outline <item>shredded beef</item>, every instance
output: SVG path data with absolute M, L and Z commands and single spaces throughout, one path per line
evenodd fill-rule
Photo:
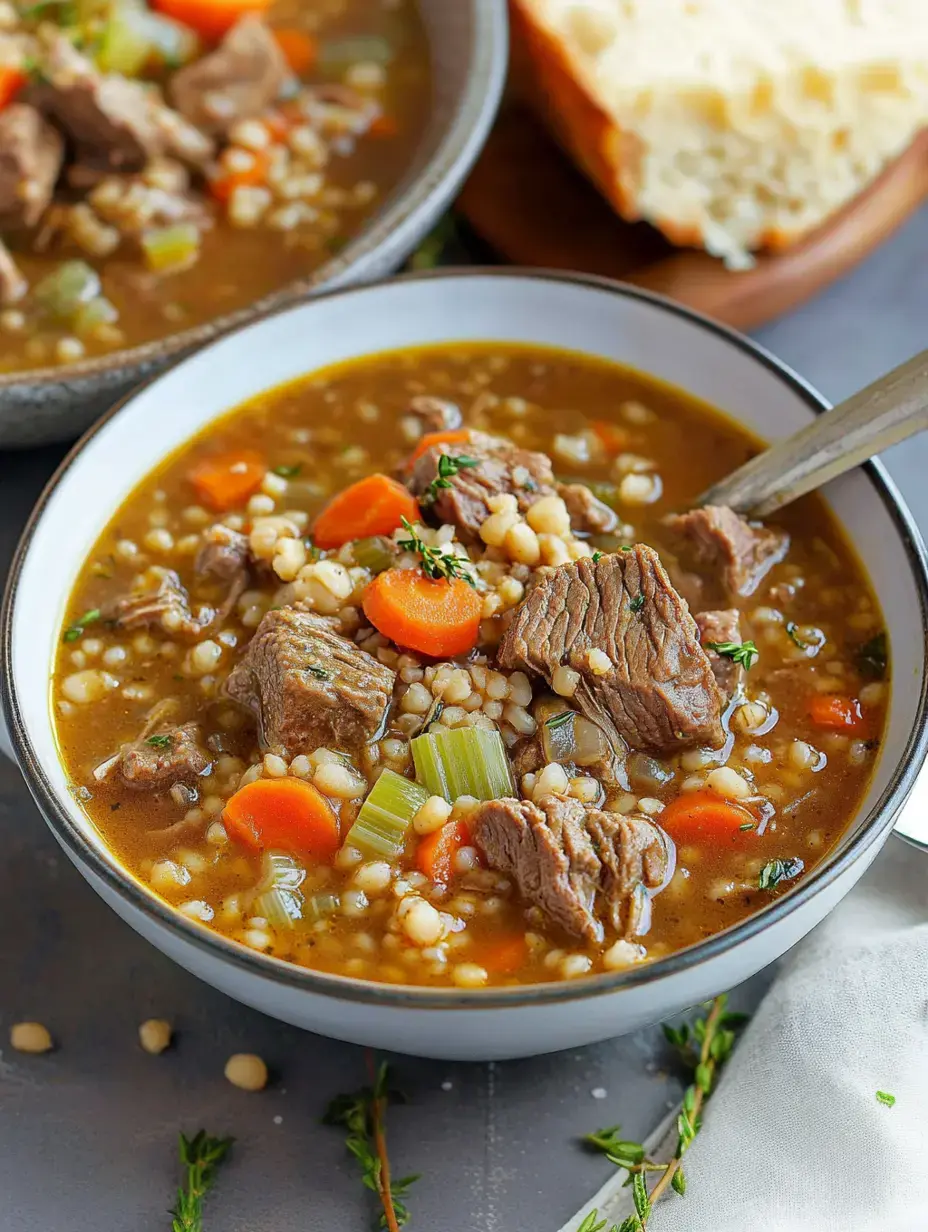
M 584 715 L 598 724 L 614 747 L 624 740 L 633 748 L 662 752 L 701 742 L 717 746 L 724 739 L 720 721 L 720 696 L 709 661 L 699 643 L 698 630 L 683 600 L 672 587 L 655 551 L 638 544 L 627 551 L 602 556 L 595 564 L 589 557 L 550 571 L 531 588 L 517 610 L 497 653 L 500 666 L 544 676 L 550 684 L 556 668 L 565 664 L 579 673 L 580 681 L 572 699 Z M 604 671 L 599 666 L 591 651 L 601 651 L 609 662 Z
M 729 657 L 721 655 L 709 648 L 709 644 L 719 644 L 731 642 L 740 643 L 740 614 L 737 609 L 720 610 L 697 613 L 694 618 L 699 631 L 701 643 L 705 649 L 718 685 L 725 699 L 730 699 L 742 681 L 744 673 L 743 668 Z
M 374 738 L 382 726 L 395 683 L 395 673 L 366 652 L 333 631 L 328 620 L 288 607 L 268 612 L 259 625 L 242 658 L 225 683 L 228 696 L 248 709 L 256 719 L 263 748 L 285 749 L 292 754 L 310 752 L 321 746 L 341 750 L 357 750 Z
M 462 416 L 459 406 L 453 402 L 428 395 L 420 395 L 411 399 L 407 413 L 418 420 L 423 434 L 460 429 L 462 422 Z
M 619 518 L 612 509 L 596 497 L 586 485 L 581 483 L 556 483 L 556 490 L 567 506 L 573 532 L 589 534 L 604 534 L 613 532 L 619 524 Z
M 111 621 L 118 627 L 126 629 L 149 627 L 160 627 L 166 632 L 194 638 L 199 637 L 211 623 L 216 613 L 207 608 L 194 615 L 190 611 L 188 594 L 176 572 L 161 566 L 152 566 L 139 578 L 139 585 L 128 595 L 105 606 L 101 613 L 104 620 Z
M 116 767 L 121 782 L 128 788 L 138 791 L 165 792 L 178 783 L 190 784 L 207 771 L 212 760 L 199 743 L 199 727 L 194 721 L 147 737 L 126 749 L 119 755 Z
M 210 576 L 222 581 L 233 582 L 246 575 L 253 561 L 251 550 L 246 536 L 218 522 L 204 533 L 203 544 L 195 558 L 194 567 L 196 573 L 201 576 Z
M 714 571 L 719 583 L 730 594 L 744 597 L 752 594 L 768 571 L 785 556 L 789 546 L 789 536 L 780 529 L 751 524 L 726 506 L 706 506 L 681 515 L 669 515 L 665 524 L 685 539 L 696 561 L 706 570 Z
M 268 27 L 257 16 L 247 16 L 242 18 L 226 35 L 216 50 L 177 72 L 170 82 L 170 97 L 180 113 L 205 132 L 223 136 L 239 120 L 258 115 L 274 103 L 289 75 L 287 63 Z
M 34 227 L 50 203 L 63 159 L 63 141 L 58 131 L 46 122 L 35 108 L 24 104 L 13 103 L 0 112 L 0 228 Z

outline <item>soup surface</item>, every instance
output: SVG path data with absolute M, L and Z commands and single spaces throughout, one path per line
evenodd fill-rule
M 877 758 L 887 699 L 887 647 L 880 610 L 855 557 L 820 500 L 807 498 L 764 527 L 717 509 L 670 516 L 758 450 L 755 440 L 710 408 L 644 375 L 571 353 L 483 343 L 385 354 L 317 373 L 252 400 L 212 425 L 138 487 L 100 537 L 71 597 L 51 693 L 60 745 L 77 797 L 121 862 L 181 912 L 249 946 L 313 968 L 386 982 L 473 986 L 567 979 L 650 960 L 702 940 L 759 909 L 814 868 L 852 820 Z
M 227 5 L 199 0 L 63 0 L 11 9 L 0 33 L 0 308 L 0 372 L 66 362 L 163 337 L 242 307 L 313 271 L 350 238 L 406 172 L 427 117 L 430 81 L 426 40 L 414 0 L 239 0 Z

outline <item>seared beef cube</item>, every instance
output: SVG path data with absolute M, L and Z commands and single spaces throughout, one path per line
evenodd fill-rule
M 194 569 L 199 576 L 213 577 L 220 581 L 233 582 L 246 576 L 253 559 L 247 536 L 220 523 L 210 527 L 203 535 L 203 545 L 195 558 Z
M 353 752 L 372 740 L 381 728 L 394 686 L 395 673 L 352 642 L 335 633 L 326 619 L 288 607 L 268 612 L 259 625 L 242 658 L 225 683 L 228 696 L 250 710 L 257 722 L 263 748 L 287 750 L 290 754 L 307 753 L 321 746 Z
M 258 115 L 274 103 L 290 74 L 285 58 L 267 26 L 258 17 L 248 16 L 241 19 L 226 35 L 216 50 L 175 73 L 170 84 L 170 99 L 182 114 L 205 132 L 223 136 L 239 120 Z
M 619 523 L 618 515 L 608 506 L 596 497 L 586 485 L 581 483 L 556 483 L 557 494 L 564 500 L 570 517 L 571 527 L 575 533 L 594 534 L 604 534 L 613 532 Z
M 12 256 L 4 243 L 0 239 L 0 304 L 9 305 L 17 302 L 27 293 L 29 283 L 17 266 Z
M 585 716 L 597 724 L 615 747 L 623 739 L 633 748 L 661 752 L 700 743 L 716 746 L 722 743 L 719 693 L 708 658 L 699 643 L 698 630 L 682 598 L 674 591 L 655 551 L 640 544 L 628 550 L 561 566 L 539 579 L 519 606 L 498 651 L 499 666 L 545 676 L 550 685 L 555 670 L 564 664 L 581 675 L 573 700 Z
M 407 413 L 419 421 L 422 434 L 460 429 L 462 422 L 462 414 L 457 404 L 450 401 L 427 395 L 420 395 L 411 399 Z
M 697 613 L 694 618 L 699 631 L 701 643 L 705 649 L 717 682 L 725 700 L 730 699 L 743 680 L 744 669 L 729 657 L 721 655 L 710 648 L 710 644 L 741 643 L 740 626 L 740 613 L 735 609 L 720 610 Z
M 785 556 L 789 546 L 789 538 L 785 531 L 749 523 L 729 508 L 722 506 L 706 506 L 681 515 L 671 515 L 665 520 L 668 526 L 686 539 L 696 560 L 705 568 L 715 572 L 721 584 L 729 594 L 744 596 L 752 594 L 768 571 Z
M 408 484 L 413 495 L 422 498 L 439 474 L 439 460 L 443 454 L 475 460 L 478 465 L 460 469 L 450 480 L 450 486 L 439 488 L 431 508 L 436 520 L 455 525 L 462 543 L 478 540 L 480 527 L 490 515 L 489 501 L 498 495 L 513 494 L 522 513 L 540 497 L 553 491 L 554 478 L 550 458 L 540 453 L 521 449 L 505 441 L 474 430 L 467 441 L 449 445 L 437 444 L 430 447 L 414 462 Z
M 667 868 L 667 846 L 659 829 L 645 818 L 623 817 L 588 808 L 572 798 L 548 795 L 538 803 L 508 799 L 485 802 L 471 815 L 470 823 L 475 844 L 482 851 L 490 867 L 513 878 L 523 898 L 540 908 L 550 919 L 574 936 L 599 943 L 604 937 L 604 920 L 618 931 L 634 934 L 639 917 L 633 902 L 641 887 L 656 888 L 663 883 Z
M 128 596 L 111 602 L 102 609 L 102 618 L 124 629 L 159 627 L 166 632 L 191 637 L 201 636 L 214 614 L 209 608 L 194 617 L 190 612 L 187 592 L 175 571 L 159 566 L 152 566 L 140 577 L 138 586 Z
M 123 784 L 130 789 L 140 791 L 165 792 L 178 783 L 191 784 L 209 769 L 212 760 L 199 743 L 199 729 L 197 723 L 193 722 L 147 737 L 120 754 L 116 769 Z
M 57 130 L 50 126 L 34 108 L 23 104 L 13 104 L 0 111 L 0 228 L 32 227 L 36 224 L 50 202 L 63 160 L 63 141 Z

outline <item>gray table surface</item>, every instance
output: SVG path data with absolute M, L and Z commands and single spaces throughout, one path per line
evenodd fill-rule
M 328 1098 L 365 1081 L 361 1050 L 300 1032 L 240 1006 L 173 966 L 114 917 L 59 853 L 13 766 L 0 765 L 0 1203 L 0 1232 L 165 1232 L 177 1174 L 174 1151 L 178 1129 L 236 1135 L 237 1145 L 208 1210 L 211 1232 L 355 1232 L 370 1227 L 370 1207 L 338 1132 L 319 1126 L 319 1114 Z M 393 1058 L 398 1079 L 411 1101 L 390 1114 L 391 1151 L 398 1169 L 424 1173 L 411 1198 L 415 1227 L 445 1232 L 554 1232 L 605 1179 L 610 1166 L 579 1151 L 576 1136 L 601 1124 L 621 1121 L 629 1137 L 644 1136 L 677 1097 L 680 1087 L 656 1028 L 623 1039 L 547 1058 L 482 1066 Z M 758 338 L 836 401 L 928 344 L 928 213 L 926 209 L 857 271 L 799 311 L 759 332 Z M 0 574 L 5 568 L 20 528 L 62 450 L 0 454 Z M 927 441 L 899 446 L 887 460 L 922 527 L 928 527 Z M 232 1089 L 221 1076 L 225 1060 L 233 1051 L 256 1051 L 266 1058 L 275 1076 L 269 1090 L 255 1096 Z M 5 1046 L 9 1024 L 32 1017 L 49 1025 L 61 1047 L 45 1058 L 22 1057 Z M 136 1025 L 148 1016 L 166 1016 L 177 1025 L 177 1046 L 157 1059 L 141 1053 Z M 755 1005 L 771 977 L 767 972 L 736 992 L 740 1007 Z

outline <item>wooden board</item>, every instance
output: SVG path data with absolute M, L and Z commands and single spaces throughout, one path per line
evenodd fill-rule
M 886 238 L 928 197 L 928 132 L 924 133 L 869 189 L 823 227 L 796 246 L 778 254 L 761 256 L 750 271 L 732 271 L 702 251 L 676 249 L 650 226 L 623 222 L 546 134 L 528 110 L 516 103 L 505 106 L 482 154 L 461 193 L 457 206 L 478 234 L 501 256 L 512 263 L 597 274 L 620 279 L 660 293 L 743 330 L 756 327 L 793 308 L 850 270 Z

